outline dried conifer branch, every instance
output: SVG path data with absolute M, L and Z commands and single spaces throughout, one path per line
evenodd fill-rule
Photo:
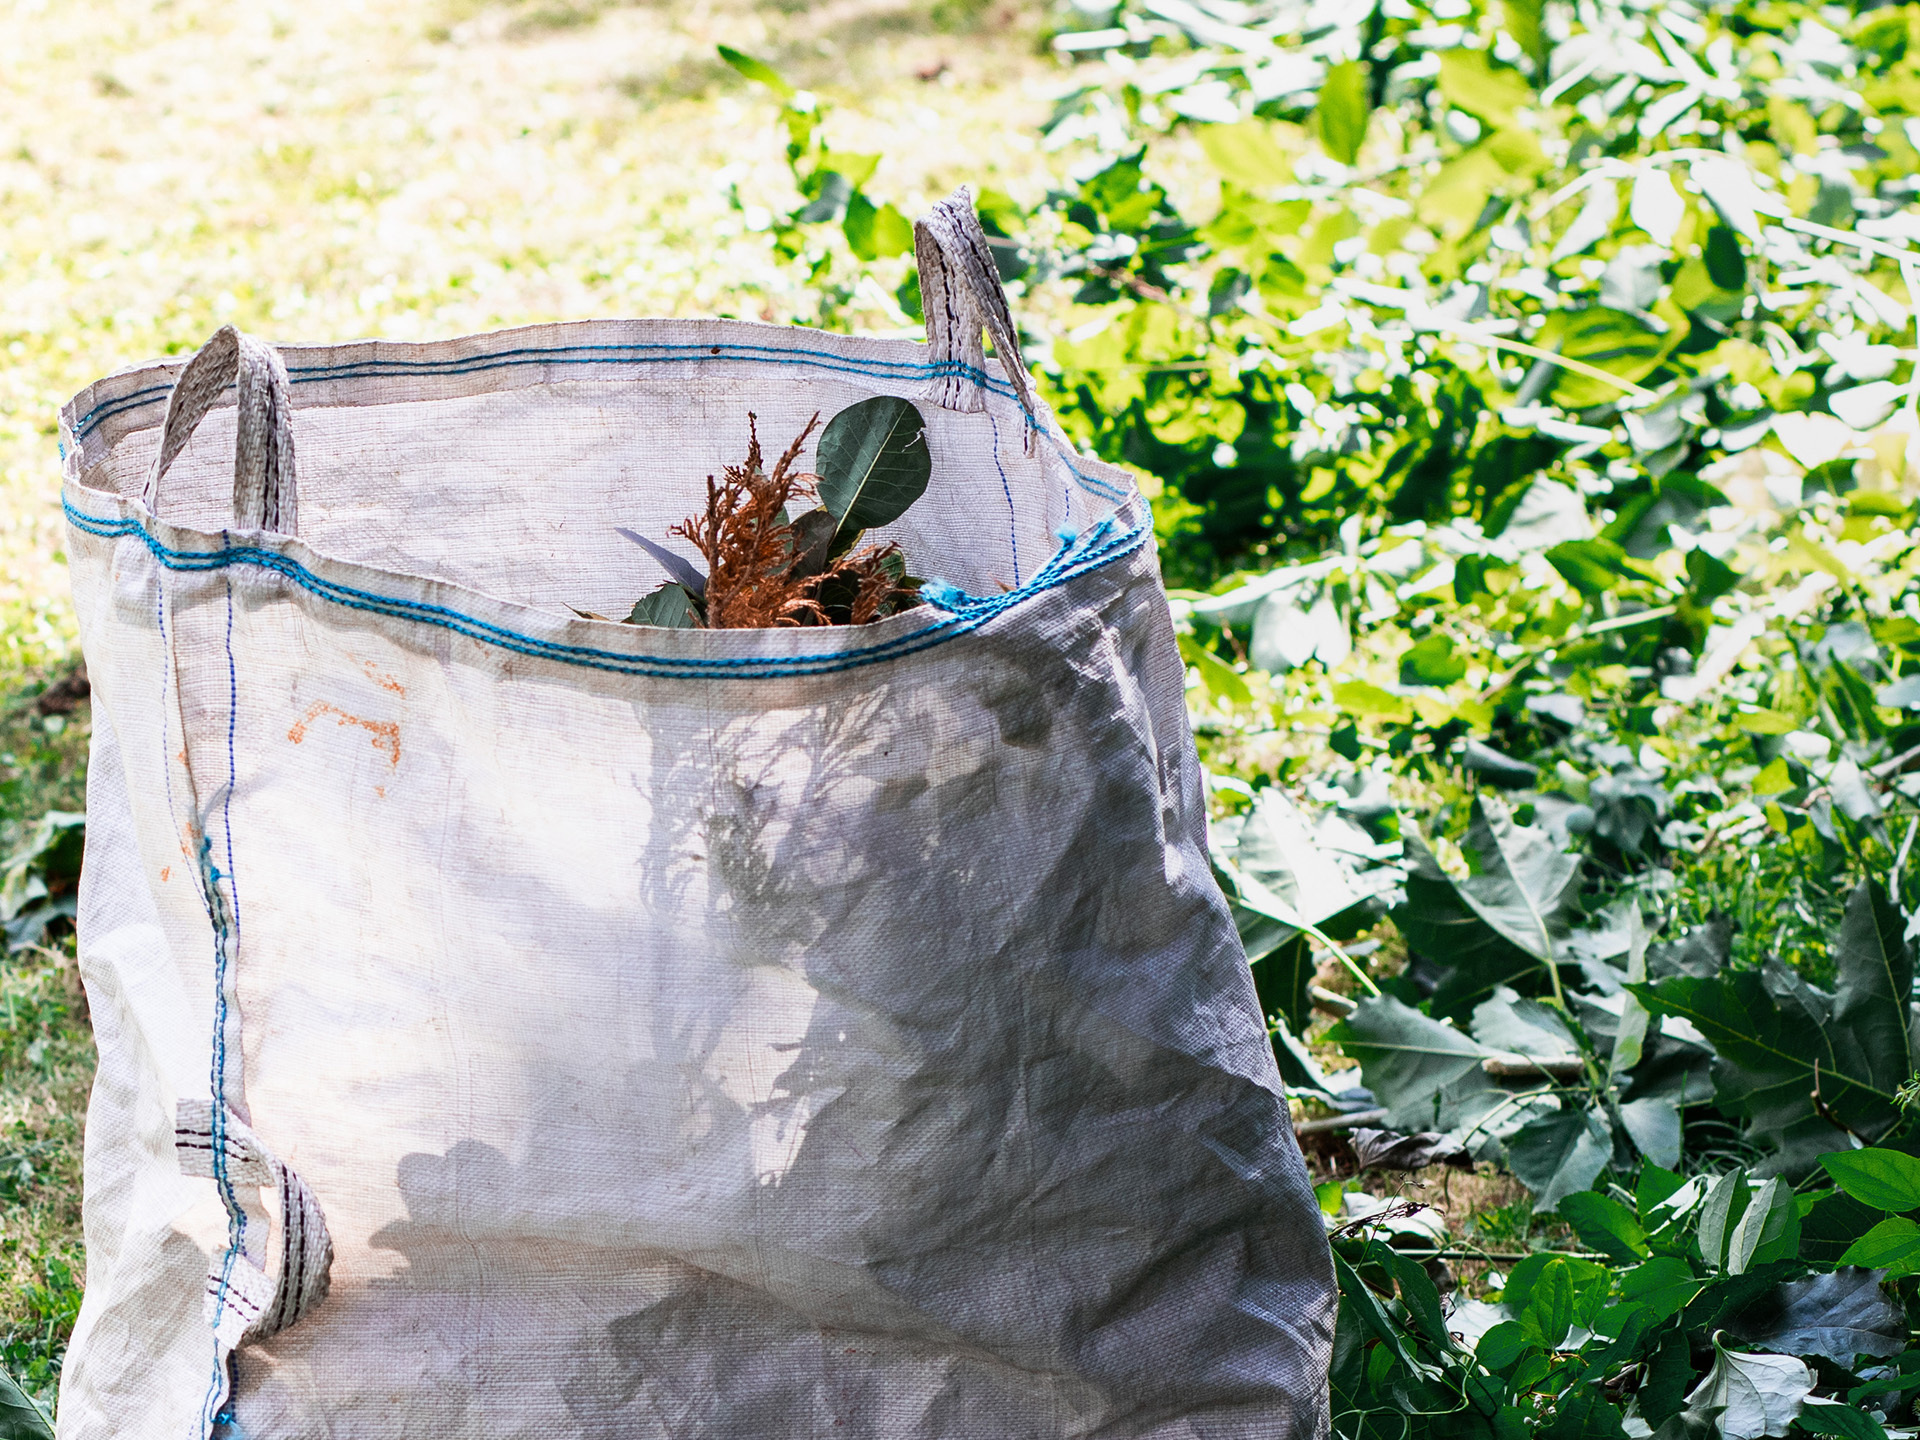
M 796 469 L 798 458 L 821 418 L 816 414 L 769 470 L 765 470 L 755 415 L 749 414 L 750 444 L 744 464 L 724 467 L 723 477 L 708 476 L 708 500 L 703 514 L 688 519 L 668 532 L 688 539 L 708 562 L 703 621 L 708 628 L 749 628 L 866 623 L 919 604 L 918 581 L 908 578 L 905 558 L 897 544 L 872 545 L 839 557 L 814 574 L 802 573 L 806 548 L 796 527 L 782 518 L 793 501 L 816 498 L 819 477 Z
M 909 591 L 899 583 L 905 573 L 904 556 L 897 544 L 890 542 L 884 546 L 868 547 L 857 554 L 841 560 L 829 574 L 840 572 L 856 576 L 856 588 L 850 611 L 851 624 L 865 624 L 903 606 L 889 604 L 904 595 L 910 596 L 910 603 L 917 603 L 917 591 Z M 898 556 L 897 566 L 888 564 Z
M 793 574 L 798 562 L 791 527 L 780 518 L 790 501 L 813 494 L 814 477 L 792 467 L 819 420 L 817 412 L 768 473 L 764 468 L 755 415 L 749 414 L 750 444 L 745 464 L 725 468 L 723 480 L 708 476 L 708 502 L 703 516 L 690 518 L 669 532 L 689 539 L 707 560 L 706 623 L 711 628 L 760 628 L 825 623 L 824 612 Z

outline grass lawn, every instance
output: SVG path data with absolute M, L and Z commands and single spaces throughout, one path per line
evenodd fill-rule
M 965 0 L 620 4 L 599 0 L 271 3 L 247 8 L 206 0 L 11 0 L 0 13 L 0 672 L 0 837 L 9 855 L 43 811 L 80 808 L 88 712 L 44 714 L 35 697 L 75 663 L 57 499 L 56 407 L 90 379 L 155 355 L 191 350 L 224 321 L 281 341 L 440 337 L 529 322 L 602 316 L 719 314 L 783 321 L 812 308 L 727 190 L 749 205 L 794 205 L 773 103 L 716 59 L 719 42 L 762 56 L 836 107 L 827 134 L 837 149 L 885 153 L 876 184 L 911 214 L 965 179 L 1035 196 L 1047 169 L 1032 137 L 1064 80 L 1036 45 L 1041 8 Z M 48 1402 L 80 1293 L 79 1138 L 93 1055 L 69 940 L 63 949 L 19 951 L 0 964 L 0 1351 L 28 1390 Z M 849 317 L 862 329 L 902 329 L 905 320 L 877 290 Z

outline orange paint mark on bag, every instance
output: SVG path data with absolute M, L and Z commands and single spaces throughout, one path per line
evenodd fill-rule
M 164 884 L 170 880 L 170 874 L 171 866 L 163 867 L 160 872 L 160 879 Z
M 362 661 L 363 668 L 370 679 L 381 688 L 404 697 L 406 693 L 405 686 L 394 676 L 378 671 L 372 661 Z
M 353 715 L 323 700 L 314 704 L 302 719 L 296 722 L 288 732 L 288 739 L 297 745 L 304 742 L 308 725 L 324 715 L 334 715 L 337 724 L 357 726 L 371 732 L 373 748 L 387 755 L 392 765 L 397 767 L 400 756 L 400 735 L 397 723 L 388 721 L 374 721 Z

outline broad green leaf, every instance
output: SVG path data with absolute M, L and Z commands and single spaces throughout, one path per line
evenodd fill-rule
M 1801 1254 L 1809 1263 L 1834 1264 L 1859 1240 L 1886 1216 L 1879 1209 L 1869 1206 L 1839 1190 L 1803 1197 Z
M 1490 1370 L 1500 1371 L 1517 1362 L 1533 1343 L 1528 1337 L 1528 1332 L 1518 1321 L 1506 1320 L 1489 1328 L 1480 1338 L 1475 1350 L 1476 1358 Z
M 840 177 L 855 191 L 872 177 L 882 157 L 877 153 L 865 153 L 822 151 L 817 158 L 820 174 L 832 174 Z
M 1356 885 L 1351 866 L 1316 839 L 1305 816 L 1282 789 L 1273 786 L 1260 791 L 1244 816 L 1213 829 L 1215 860 L 1229 873 L 1230 904 L 1266 1014 L 1281 1014 L 1294 1029 L 1303 1033 L 1311 1022 L 1307 992 L 1317 962 L 1302 933 L 1306 926 L 1333 927 L 1332 938 L 1345 939 L 1373 921 L 1368 892 Z
M 670 580 L 683 586 L 691 594 L 697 597 L 704 596 L 707 577 L 696 565 L 657 542 L 625 527 L 616 527 L 616 532 L 641 548 L 663 568 Z
M 1365 137 L 1371 107 L 1367 67 L 1356 61 L 1344 61 L 1329 68 L 1322 83 L 1313 117 L 1315 131 L 1328 155 L 1345 164 L 1355 164 Z
M 1465 232 L 1485 209 L 1492 191 L 1509 183 L 1510 174 L 1486 145 L 1477 145 L 1447 161 L 1435 177 L 1417 197 L 1416 210 L 1422 220 L 1441 230 L 1457 233 Z
M 1708 1265 L 1716 1269 L 1725 1268 L 1729 1234 L 1750 1205 L 1751 1193 L 1745 1170 L 1737 1168 L 1719 1177 L 1709 1189 L 1701 1210 L 1697 1233 L 1701 1253 Z
M 1381 1348 L 1410 1371 L 1414 1369 L 1414 1361 L 1407 1349 L 1402 1328 L 1390 1319 L 1371 1290 L 1342 1255 L 1335 1251 L 1333 1262 L 1343 1309 L 1351 1304 L 1356 1318 L 1365 1330 L 1381 1343 Z
M 1779 1151 L 1774 1163 L 1791 1175 L 1802 1174 L 1843 1141 L 1840 1132 L 1820 1116 L 1812 1097 L 1817 1083 L 1821 1105 L 1843 1124 L 1870 1138 L 1884 1134 L 1899 1118 L 1893 1094 L 1911 1071 L 1905 1022 L 1912 963 L 1900 916 L 1877 882 L 1865 881 L 1852 893 L 1840 933 L 1831 947 L 1838 983 L 1832 994 L 1811 986 L 1774 958 L 1756 971 L 1725 972 L 1705 978 L 1681 975 L 1630 988 L 1653 1013 L 1688 1019 L 1716 1050 L 1713 1075 L 1717 1103 L 1744 1121 L 1751 1142 Z
M 1824 1155 L 1819 1162 L 1841 1189 L 1854 1198 L 1881 1210 L 1896 1212 L 1920 1210 L 1920 1158 L 1887 1148 L 1873 1147 Z
M 1687 1396 L 1689 1406 L 1697 1411 L 1719 1410 L 1717 1422 L 1724 1440 L 1759 1440 L 1763 1437 L 1784 1437 L 1813 1387 L 1813 1374 L 1803 1362 L 1790 1356 L 1742 1353 L 1725 1349 L 1715 1340 L 1715 1365 L 1697 1388 Z
M 1622 1298 L 1647 1306 L 1650 1321 L 1656 1323 L 1680 1312 L 1701 1290 L 1705 1282 L 1695 1275 L 1687 1262 L 1671 1256 L 1653 1258 L 1621 1273 L 1619 1281 Z
M 843 409 L 830 420 L 821 435 L 815 454 L 820 500 L 838 524 L 834 547 L 837 554 L 849 547 L 860 531 L 883 526 L 899 518 L 925 491 L 931 478 L 931 457 L 925 436 L 925 421 L 915 404 L 893 396 L 876 396 Z
M 681 584 L 669 582 L 634 604 L 624 623 L 669 628 L 697 628 L 698 613 L 694 599 Z
M 789 98 L 796 93 L 795 88 L 767 64 L 732 47 L 722 44 L 717 47 L 720 58 L 728 65 L 746 78 L 766 85 L 782 98 Z
M 1596 1386 L 1575 1385 L 1563 1391 L 1555 1403 L 1552 1416 L 1535 1432 L 1540 1440 L 1626 1440 L 1621 1411 Z
M 1906 1348 L 1907 1332 L 1904 1310 L 1887 1297 L 1877 1270 L 1849 1268 L 1782 1283 L 1739 1312 L 1727 1324 L 1728 1332 L 1749 1344 L 1780 1353 L 1803 1356 L 1820 1356 L 1852 1371 L 1860 1355 L 1882 1360 Z
M 1554 1259 L 1546 1265 L 1535 1282 L 1518 1322 L 1531 1340 L 1549 1350 L 1558 1348 L 1567 1336 L 1575 1317 L 1575 1289 L 1573 1272 L 1566 1260 Z
M 54 1440 L 53 1428 L 41 1410 L 20 1388 L 4 1368 L 0 1368 L 0 1440 Z
M 1563 542 L 1587 539 L 1593 536 L 1593 523 L 1587 512 L 1585 500 L 1574 488 L 1543 475 L 1516 492 L 1511 508 L 1498 510 L 1488 524 L 1488 533 L 1500 535 L 1522 552 L 1543 550 Z
M 1649 1224 L 1654 1210 L 1673 1197 L 1687 1183 L 1681 1175 L 1656 1163 L 1642 1164 L 1635 1188 L 1635 1203 L 1637 1216 L 1643 1225 Z
M 1501 15 L 1506 30 L 1518 43 L 1524 53 L 1533 63 L 1537 75 L 1544 76 L 1547 72 L 1548 50 L 1543 31 L 1543 0 L 1501 0 Z
M 1648 1249 L 1644 1230 L 1632 1212 L 1611 1197 L 1592 1191 L 1581 1191 L 1566 1196 L 1559 1202 L 1558 1211 L 1588 1248 L 1606 1254 L 1612 1259 L 1624 1262 L 1647 1256 Z
M 1847 1401 L 1857 1404 L 1878 1397 L 1891 1397 L 1920 1388 L 1920 1350 L 1910 1349 L 1896 1358 L 1889 1372 L 1865 1383 L 1850 1387 L 1846 1393 Z
M 1762 1186 L 1726 1231 L 1724 1267 L 1729 1275 L 1743 1275 L 1756 1264 L 1775 1259 L 1790 1258 L 1798 1249 L 1798 1215 L 1793 1192 L 1784 1180 L 1776 1176 Z
M 1684 335 L 1661 331 L 1641 317 L 1597 305 L 1580 310 L 1554 311 L 1533 343 L 1633 384 L 1645 379 L 1656 369 Z M 1623 392 L 1619 387 L 1563 369 L 1553 379 L 1553 395 L 1563 404 L 1576 407 L 1617 402 Z
M 1808 1396 L 1797 1419 L 1800 1428 L 1812 1434 L 1834 1437 L 1838 1440 L 1887 1440 L 1887 1432 L 1877 1419 L 1863 1408 L 1828 1397 Z
M 1463 748 L 1460 758 L 1463 768 L 1481 777 L 1487 782 L 1504 789 L 1530 789 L 1538 783 L 1540 772 L 1537 766 L 1515 759 L 1489 745 L 1470 740 Z
M 826 568 L 837 527 L 833 516 L 823 507 L 806 511 L 791 521 L 793 550 L 797 556 L 794 573 L 799 578 L 818 574 Z
M 1454 1348 L 1444 1310 L 1432 1280 L 1419 1264 L 1385 1245 L 1372 1246 L 1372 1253 L 1381 1258 L 1391 1271 L 1402 1302 L 1420 1334 L 1433 1346 L 1443 1351 Z
M 1521 997 L 1502 986 L 1491 999 L 1475 1007 L 1471 1029 L 1475 1039 L 1492 1050 L 1548 1059 L 1566 1059 L 1579 1056 L 1579 1045 L 1561 1013 L 1542 1003 Z
M 1609 1080 L 1618 1085 L 1642 1060 L 1650 1017 L 1641 1001 L 1628 990 L 1623 998 L 1609 1065 Z M 1628 957 L 1626 980 L 1627 984 L 1644 984 L 1647 979 L 1648 935 L 1637 904 L 1627 909 L 1627 935 Z M 1642 1153 L 1652 1155 L 1653 1147 L 1642 1141 L 1634 1124 L 1629 1122 L 1628 1127 Z M 1655 1124 L 1663 1124 L 1658 1117 L 1650 1115 L 1645 1123 L 1650 1132 Z M 1659 1160 L 1660 1164 L 1677 1163 L 1677 1144 L 1672 1162 Z M 1664 1155 L 1668 1148 L 1662 1143 L 1659 1151 Z
M 1697 603 L 1705 605 L 1736 588 L 1741 578 L 1740 573 L 1702 549 L 1696 548 L 1687 553 L 1685 567 Z
M 1544 965 L 1554 964 L 1556 949 L 1569 933 L 1581 871 L 1580 857 L 1560 851 L 1542 830 L 1515 824 L 1504 803 L 1486 794 L 1476 797 L 1463 847 L 1474 858 L 1476 873 L 1456 886 L 1462 899 L 1489 927 Z
M 1503 985 L 1517 986 L 1545 980 L 1541 963 L 1494 928 L 1467 901 L 1458 883 L 1442 869 L 1419 832 L 1409 824 L 1403 832 L 1407 863 L 1406 904 L 1393 910 L 1393 919 L 1413 949 L 1442 967 L 1440 982 L 1428 1005 L 1435 1015 L 1445 1018 L 1462 1018 Z
M 1910 1048 L 1908 1002 L 1914 975 L 1913 951 L 1904 937 L 1907 921 L 1878 882 L 1868 881 L 1857 888 L 1849 902 L 1832 956 L 1837 971 L 1834 1017 L 1838 1054 L 1847 1072 L 1880 1094 L 1891 1096 L 1914 1071 Z
M 863 260 L 871 261 L 892 256 L 911 254 L 915 250 L 912 223 L 890 203 L 875 206 L 865 195 L 856 191 L 849 199 L 842 223 L 850 248 Z
M 1572 1279 L 1575 1296 L 1575 1322 L 1584 1325 L 1598 1315 L 1605 1305 L 1610 1287 L 1610 1270 L 1601 1263 L 1544 1252 L 1538 1252 L 1517 1263 L 1509 1274 L 1502 1298 L 1508 1313 L 1516 1318 L 1524 1312 L 1531 1301 L 1534 1286 L 1550 1265 L 1561 1264 L 1566 1266 Z
M 1584 595 L 1591 597 L 1613 589 L 1631 573 L 1626 569 L 1627 557 L 1619 545 L 1612 541 L 1598 538 L 1586 540 L 1562 542 L 1545 552 L 1549 563 Z
M 1401 658 L 1399 676 L 1400 684 L 1443 686 L 1461 679 L 1467 672 L 1467 659 L 1457 653 L 1450 637 L 1435 633 L 1414 644 Z
M 1252 119 L 1236 123 L 1207 125 L 1197 128 L 1196 134 L 1202 149 L 1221 177 L 1252 192 L 1291 183 L 1293 178 L 1292 157 L 1276 143 L 1268 122 Z
M 1277 1017 L 1295 1033 L 1306 1033 L 1313 1019 L 1309 990 L 1316 972 L 1316 958 L 1303 933 L 1236 901 L 1230 906 L 1253 972 L 1257 997 L 1264 1017 Z M 1276 944 L 1273 939 L 1275 933 L 1285 936 Z
M 1606 1166 L 1612 1154 L 1612 1134 L 1603 1115 L 1597 1109 L 1566 1109 L 1529 1122 L 1507 1141 L 1507 1167 L 1533 1192 L 1535 1213 L 1552 1212 L 1565 1197 L 1588 1189 Z
M 1630 216 L 1634 224 L 1646 232 L 1660 246 L 1669 246 L 1686 213 L 1686 204 L 1666 170 L 1648 165 L 1636 177 L 1631 193 Z
M 1198 671 L 1202 687 L 1216 703 L 1227 705 L 1250 705 L 1253 697 L 1245 679 L 1223 659 L 1191 636 L 1184 634 L 1178 637 L 1178 648 L 1184 660 Z
M 1334 1027 L 1330 1035 L 1346 1054 L 1361 1062 L 1364 1081 L 1387 1111 L 1386 1126 L 1403 1131 L 1448 1131 L 1479 1120 L 1506 1099 L 1479 1064 L 1488 1052 L 1469 1036 L 1424 1015 L 1388 995 L 1361 1000 L 1354 1013 Z
M 1875 704 L 1891 708 L 1920 709 L 1920 673 L 1905 676 L 1879 689 L 1875 695 Z
M 1512 124 L 1514 110 L 1534 103 L 1533 90 L 1516 70 L 1492 64 L 1486 51 L 1453 47 L 1440 53 L 1439 89 L 1448 103 L 1472 114 L 1494 129 Z
M 1755 776 L 1752 787 L 1756 796 L 1767 797 L 1785 794 L 1795 788 L 1793 776 L 1783 757 L 1776 756 Z
M 1310 1050 L 1289 1028 L 1284 1021 L 1269 1015 L 1270 1040 L 1278 1069 L 1284 1082 L 1300 1091 L 1317 1091 L 1324 1094 L 1333 1093 L 1326 1077 Z
M 1839 1264 L 1883 1269 L 1891 1279 L 1920 1272 L 1920 1225 L 1904 1217 L 1890 1217 L 1877 1224 L 1842 1255 Z
M 1365 681 L 1344 681 L 1334 686 L 1334 701 L 1342 713 L 1362 718 L 1378 718 L 1403 724 L 1412 718 L 1412 708 L 1407 698 Z
M 1643 1381 L 1636 1397 L 1643 1419 L 1660 1429 L 1655 1432 L 1666 1437 L 1665 1425 L 1685 1409 L 1685 1395 L 1695 1379 L 1690 1356 L 1690 1347 L 1684 1334 L 1670 1329 L 1649 1357 Z M 1706 1426 L 1706 1434 L 1712 1435 L 1711 1423 Z
M 1683 1129 L 1680 1112 L 1673 1100 L 1661 1095 L 1648 1095 L 1620 1103 L 1619 1108 L 1620 1122 L 1640 1154 L 1657 1166 L 1679 1165 L 1682 1151 Z M 1639 1003 L 1628 996 L 1629 1005 Z

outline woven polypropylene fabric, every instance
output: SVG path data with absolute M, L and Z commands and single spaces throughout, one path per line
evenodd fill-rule
M 86 1142 L 88 1288 L 62 1380 L 61 1437 L 205 1436 L 222 1408 L 247 1437 L 723 1437 L 740 1440 L 1124 1436 L 1309 1440 L 1323 1433 L 1334 1301 L 1327 1249 L 1241 949 L 1207 865 L 1201 784 L 1146 511 L 1123 473 L 1078 457 L 998 370 L 923 347 L 721 322 L 594 322 L 445 342 L 285 349 L 299 461 L 298 536 L 235 529 L 233 395 L 217 403 L 142 505 L 176 364 L 102 380 L 63 411 L 75 601 L 97 702 L 80 947 L 101 1053 Z M 917 570 L 967 593 L 863 628 L 668 632 L 584 620 L 568 607 L 618 614 L 662 576 L 613 526 L 662 537 L 744 447 L 749 409 L 770 442 L 878 392 L 919 402 L 936 468 L 928 496 L 893 528 Z M 278 1223 L 274 1165 L 299 1178 L 332 1240 L 331 1282 L 303 1316 L 225 1359 L 201 1305 L 210 1270 Z M 200 1127 L 230 1113 L 235 1173 L 183 1175 L 173 1152 L 177 1105 Z M 984 410 L 934 403 L 958 365 Z

